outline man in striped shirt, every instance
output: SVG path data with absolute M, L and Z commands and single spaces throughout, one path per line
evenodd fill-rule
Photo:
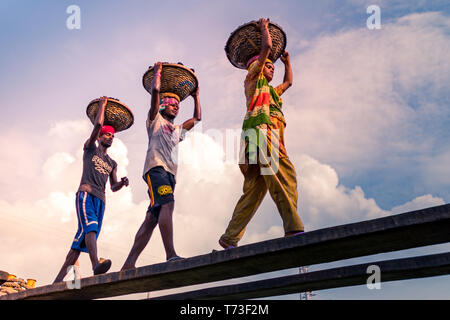
M 268 191 L 276 205 L 283 222 L 285 236 L 295 235 L 304 232 L 304 227 L 297 211 L 297 201 L 298 197 L 296 173 L 293 165 L 288 157 L 284 142 L 284 133 L 286 122 L 282 110 L 282 100 L 280 96 L 292 85 L 293 76 L 288 52 L 284 52 L 281 59 L 285 66 L 285 73 L 283 83 L 274 88 L 270 84 L 274 74 L 274 66 L 272 61 L 268 59 L 272 46 L 272 42 L 268 27 L 269 20 L 261 18 L 258 23 L 262 37 L 260 54 L 247 61 L 248 73 L 245 80 L 244 85 L 247 102 L 247 110 L 243 125 L 243 131 L 244 143 L 239 166 L 244 177 L 243 193 L 236 206 L 226 231 L 219 240 L 219 244 L 226 249 L 236 247 L 246 228 Z

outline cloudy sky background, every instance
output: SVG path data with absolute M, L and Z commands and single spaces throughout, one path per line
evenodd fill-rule
M 239 132 L 245 111 L 243 84 L 245 72 L 232 67 L 223 50 L 227 37 L 237 26 L 260 17 L 269 17 L 286 30 L 294 75 L 294 84 L 283 96 L 287 122 L 286 139 L 288 153 L 296 168 L 299 182 L 299 212 L 307 231 L 395 214 L 450 202 L 449 86 L 450 82 L 450 9 L 447 1 L 339 1 L 248 1 L 243 2 L 173 1 L 3 1 L 0 5 L 0 36 L 3 46 L 0 58 L 0 89 L 2 116 L 0 130 L 0 172 L 3 182 L 0 186 L 0 269 L 25 278 L 36 278 L 38 286 L 51 283 L 64 260 L 76 230 L 74 196 L 81 177 L 82 146 L 92 128 L 84 112 L 89 101 L 102 95 L 115 96 L 132 108 L 136 121 L 132 128 L 117 135 L 109 153 L 119 164 L 118 175 L 130 177 L 130 186 L 116 193 L 108 192 L 103 228 L 98 243 L 100 256 L 112 258 L 112 271 L 118 271 L 126 258 L 148 205 L 146 186 L 141 177 L 147 144 L 145 121 L 150 99 L 141 82 L 144 71 L 157 60 L 181 62 L 195 69 L 200 82 L 203 122 L 180 144 L 174 220 L 176 250 L 186 258 L 220 249 L 217 241 L 227 225 L 242 189 L 243 177 L 225 145 L 231 141 L 225 134 Z M 448 298 L 449 276 L 382 284 L 382 290 L 370 290 L 363 286 L 320 291 L 313 299 L 403 299 Z M 240 244 L 245 244 L 283 236 L 281 220 L 270 196 L 266 197 Z M 310 267 L 312 271 L 334 266 L 446 251 L 450 245 L 440 245 Z M 137 262 L 139 266 L 163 262 L 165 254 L 158 230 Z M 381 6 L 381 30 L 368 30 L 366 9 L 371 3 Z M 68 30 L 66 8 L 73 3 L 81 7 L 81 30 Z M 181 122 L 193 114 L 192 98 L 188 98 L 183 104 L 176 122 Z M 89 257 L 83 254 L 80 262 L 83 276 L 91 276 Z M 283 65 L 277 61 L 274 85 L 282 80 Z M 269 276 L 296 274 L 299 270 L 286 270 Z M 299 296 L 291 295 L 282 298 L 295 299 Z M 143 298 L 144 293 L 129 298 Z

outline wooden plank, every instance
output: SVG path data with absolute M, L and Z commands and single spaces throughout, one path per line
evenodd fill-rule
M 381 276 L 380 285 L 382 286 L 384 282 L 421 278 L 446 275 L 450 274 L 450 252 L 447 253 L 400 259 L 392 260 L 380 261 L 311 272 L 295 275 L 237 284 L 203 289 L 161 296 L 148 299 L 149 300 L 226 300 L 261 298 L 281 295 L 290 294 L 366 284 L 368 277 L 373 273 L 367 274 L 368 266 L 375 265 L 379 267 Z
M 155 264 L 121 272 L 115 272 L 81 279 L 81 289 L 69 290 L 64 282 L 40 287 L 0 298 L 1 299 L 93 299 L 174 288 L 230 279 L 302 266 L 318 264 L 369 255 L 449 242 L 450 238 L 450 204 L 439 206 L 381 218 L 312 231 L 295 237 L 280 238 L 242 246 L 231 250 L 223 250 L 178 261 Z

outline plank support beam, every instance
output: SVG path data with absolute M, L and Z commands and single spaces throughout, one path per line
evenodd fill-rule
M 94 299 L 118 296 L 136 293 L 170 289 L 248 276 L 298 267 L 318 264 L 382 253 L 450 242 L 450 204 L 364 221 L 312 231 L 296 236 L 274 239 L 242 246 L 229 250 L 218 251 L 181 260 L 156 264 L 120 272 L 113 272 L 81 279 L 81 289 L 69 289 L 65 282 L 40 287 L 1 297 L 1 299 Z

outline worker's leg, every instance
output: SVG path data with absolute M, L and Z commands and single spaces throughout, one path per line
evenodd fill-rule
M 304 227 L 297 210 L 298 193 L 297 188 L 297 181 L 295 169 L 294 167 L 288 158 L 280 158 L 279 163 L 278 170 L 273 170 L 273 174 L 263 175 L 266 184 L 270 194 L 276 205 L 283 222 L 283 224 L 285 235 L 289 235 L 304 231 Z
M 219 243 L 224 247 L 233 246 L 237 246 L 237 244 L 242 237 L 245 231 L 247 225 L 254 215 L 267 192 L 267 188 L 265 184 L 264 179 L 260 174 L 259 167 L 257 164 L 250 164 L 244 175 L 245 179 L 243 189 L 243 194 L 239 200 L 235 208 L 231 219 L 225 232 L 221 237 Z

